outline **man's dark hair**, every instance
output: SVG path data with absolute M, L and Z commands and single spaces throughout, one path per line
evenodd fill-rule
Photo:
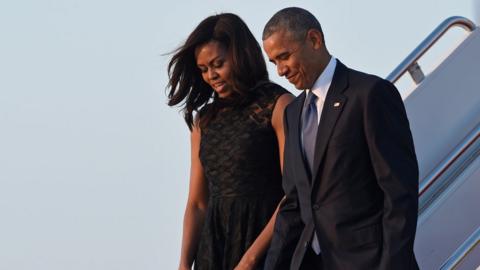
M 281 10 L 274 14 L 270 20 L 266 24 L 263 31 L 262 40 L 265 40 L 269 37 L 276 32 L 285 30 L 290 33 L 295 40 L 300 40 L 304 38 L 310 29 L 316 29 L 321 33 L 323 38 L 323 33 L 320 24 L 313 14 L 306 10 L 301 8 L 295 7 L 290 7 Z

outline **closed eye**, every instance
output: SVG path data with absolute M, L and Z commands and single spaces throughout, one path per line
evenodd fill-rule
M 215 68 L 221 68 L 223 66 L 224 62 L 223 60 L 217 60 L 213 62 L 212 66 Z
M 279 60 L 287 60 L 289 58 L 290 54 L 291 53 L 285 52 L 280 54 L 277 56 L 278 61 Z
M 208 69 L 207 68 L 202 66 L 198 66 L 198 70 L 199 69 L 201 73 L 203 73 L 207 72 Z
M 276 62 L 281 61 L 285 61 L 289 59 L 287 58 L 289 58 L 291 54 L 289 52 L 285 52 L 283 53 L 282 53 L 276 56 L 275 59 L 269 59 L 269 61 L 275 65 L 279 64 Z

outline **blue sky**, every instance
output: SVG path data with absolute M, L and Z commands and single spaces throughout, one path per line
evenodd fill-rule
M 0 2 L 0 75 L 0 211 L 2 218 L 0 225 L 0 269 L 18 270 L 22 269 L 87 269 L 91 270 L 174 269 L 177 265 L 180 246 L 182 219 L 187 193 L 189 169 L 189 134 L 178 109 L 167 107 L 165 94 L 167 53 L 176 48 L 204 17 L 220 12 L 232 12 L 241 15 L 259 41 L 263 26 L 273 13 L 286 6 L 302 6 L 316 15 L 323 27 L 327 46 L 332 54 L 351 67 L 384 77 L 441 22 L 449 16 L 460 15 L 475 20 L 480 6 L 477 0 L 372 1 L 272 1 L 171 1 L 56 0 L 44 1 L 23 0 Z M 451 37 L 425 65 L 433 65 L 454 45 L 458 37 Z M 296 93 L 284 80 L 276 75 L 274 67 L 269 64 L 270 78 Z

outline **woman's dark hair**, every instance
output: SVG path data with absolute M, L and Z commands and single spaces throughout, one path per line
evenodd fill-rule
M 218 112 L 221 108 L 216 92 L 204 81 L 196 64 L 195 53 L 196 48 L 211 41 L 218 41 L 227 51 L 227 55 L 232 64 L 233 93 L 227 99 L 230 105 L 240 105 L 247 101 L 254 86 L 268 80 L 268 74 L 260 46 L 247 26 L 239 16 L 229 13 L 224 13 L 208 17 L 203 20 L 188 37 L 185 43 L 173 52 L 174 54 L 168 65 L 169 84 L 168 105 L 173 106 L 183 102 L 184 106 L 182 110 L 189 129 L 193 127 L 193 111 L 197 112 L 213 98 L 213 104 L 200 116 L 200 127 L 204 127 Z

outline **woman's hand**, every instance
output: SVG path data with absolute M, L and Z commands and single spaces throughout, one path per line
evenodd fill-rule
M 255 257 L 247 254 L 245 254 L 237 265 L 234 269 L 235 270 L 251 270 L 255 269 L 256 265 L 257 262 Z

